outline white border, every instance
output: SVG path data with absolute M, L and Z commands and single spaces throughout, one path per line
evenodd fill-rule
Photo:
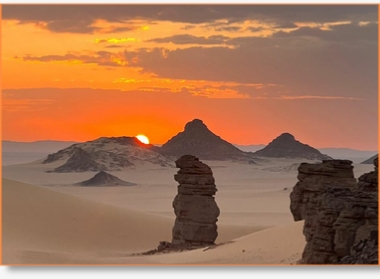
M 0 4 L 67 4 L 358 4 L 362 5 L 367 4 L 379 4 L 380 0 L 365 0 L 361 1 L 347 0 L 346 1 L 342 0 L 328 1 L 330 0 L 311 0 L 313 1 L 297 0 L 290 1 L 284 0 L 238 0 L 234 1 L 228 0 L 208 0 L 204 1 L 200 0 L 166 0 L 162 1 L 158 0 L 154 1 L 150 0 L 142 0 L 138 1 L 134 0 L 112 0 L 108 1 L 102 0 L 85 1 L 65 0 L 44 0 L 39 0 L 35 1 L 31 0 L 0 0 Z
M 228 278 L 290 278 L 294 279 L 299 278 L 304 279 L 321 278 L 321 276 L 344 278 L 355 278 L 380 273 L 380 266 L 374 267 L 301 267 L 257 267 L 241 267 L 237 268 L 229 267 L 175 267 L 171 268 L 165 267 L 161 268 L 155 267 L 72 267 L 63 268 L 23 267 L 16 268 L 0 267 L 0 278 L 36 278 L 40 279 L 47 278 L 63 278 L 67 279 L 68 275 L 81 277 L 85 276 L 89 278 L 126 278 L 129 276 L 137 275 L 132 278 L 163 278 L 167 279 L 172 278 L 178 279 L 195 278 L 215 278 L 219 279 Z M 305 1 L 267 0 L 245 1 L 239 0 L 235 1 L 211 0 L 203 1 L 199 0 L 167 1 L 154 1 L 150 0 L 130 1 L 121 0 L 101 1 L 89 1 L 61 0 L 51 1 L 15 0 L 0 0 L 0 4 L 81 4 L 185 4 L 379 4 L 380 1 L 335 1 L 322 0 L 316 1 Z

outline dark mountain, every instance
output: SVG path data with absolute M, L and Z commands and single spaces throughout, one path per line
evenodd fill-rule
M 178 158 L 184 155 L 192 155 L 204 160 L 250 160 L 252 157 L 221 138 L 209 130 L 202 120 L 194 119 L 194 120 L 186 124 L 183 132 L 181 132 L 172 138 L 161 147 L 160 150 L 161 154 L 172 156 Z
M 136 184 L 128 182 L 121 180 L 117 177 L 107 173 L 103 171 L 99 172 L 95 176 L 88 180 L 77 183 L 74 185 L 83 186 L 131 186 L 136 185 Z
M 368 159 L 362 162 L 361 164 L 374 164 L 374 161 L 377 157 L 378 159 L 378 154 L 375 155 Z
M 313 160 L 327 160 L 332 158 L 328 156 L 323 154 L 316 149 L 306 144 L 304 144 L 296 140 L 293 135 L 287 133 L 283 133 L 278 137 L 271 142 L 264 148 L 253 153 L 257 156 L 267 157 L 286 158 L 301 158 Z

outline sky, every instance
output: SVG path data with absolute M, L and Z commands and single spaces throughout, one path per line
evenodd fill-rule
M 231 143 L 246 145 L 251 144 L 266 144 L 285 131 L 291 133 L 300 141 L 315 147 L 344 147 L 365 150 L 378 150 L 378 7 L 374 5 L 99 5 L 43 5 L 3 5 L 1 27 L 2 52 L 1 57 L 3 140 L 24 141 L 47 140 L 63 140 L 86 141 L 105 136 L 127 136 L 146 135 L 152 144 L 162 144 L 182 130 L 185 124 L 195 118 L 201 119 L 215 133 Z

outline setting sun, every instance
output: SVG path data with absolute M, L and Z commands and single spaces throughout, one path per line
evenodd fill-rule
M 136 136 L 136 138 L 141 142 L 145 144 L 149 144 L 149 140 L 148 137 L 147 137 L 144 135 L 140 135 L 142 134 Z

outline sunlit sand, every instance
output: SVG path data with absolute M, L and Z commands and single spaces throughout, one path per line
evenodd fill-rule
M 216 200 L 221 211 L 218 222 L 218 237 L 216 241 L 217 246 L 185 252 L 144 256 L 139 254 L 156 248 L 160 241 L 171 241 L 173 224 L 175 218 L 172 206 L 172 202 L 176 194 L 177 185 L 173 178 L 177 168 L 159 168 L 148 164 L 136 170 L 128 170 L 111 173 L 121 179 L 133 182 L 137 186 L 119 187 L 79 187 L 72 184 L 93 177 L 93 172 L 61 174 L 44 172 L 48 167 L 39 161 L 23 165 L 5 166 L 3 170 L 3 249 L 3 260 L 5 264 L 43 264 L 47 263 L 62 264 L 78 263 L 86 264 L 218 264 L 294 264 L 300 259 L 305 242 L 302 232 L 302 222 L 294 222 L 289 209 L 289 194 L 296 181 L 296 171 L 288 167 L 300 161 L 296 159 L 268 159 L 262 164 L 254 165 L 217 161 L 204 161 L 212 168 L 218 189 Z M 355 165 L 356 176 L 371 170 L 372 165 Z

